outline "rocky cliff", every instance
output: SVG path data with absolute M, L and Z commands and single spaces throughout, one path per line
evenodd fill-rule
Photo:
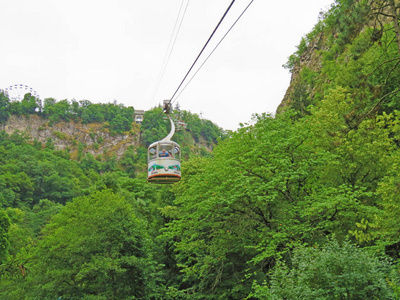
M 277 109 L 278 114 L 285 106 L 290 106 L 294 91 L 295 87 L 299 85 L 300 80 L 300 75 L 301 71 L 306 67 L 313 71 L 318 72 L 321 70 L 322 64 L 322 51 L 318 51 L 321 50 L 326 51 L 327 47 L 324 43 L 324 34 L 325 33 L 321 32 L 311 41 L 304 52 L 300 56 L 297 63 L 293 67 L 291 71 L 291 77 L 290 84 L 280 104 Z M 311 92 L 310 90 L 307 92 Z
M 60 150 L 69 151 L 72 159 L 78 158 L 79 152 L 83 153 L 91 153 L 94 157 L 105 154 L 110 155 L 116 155 L 118 159 L 122 156 L 125 150 L 130 146 L 138 146 L 140 135 L 138 128 L 135 125 L 130 132 L 126 132 L 122 135 L 111 134 L 104 124 L 94 123 L 86 124 L 71 122 L 60 122 L 56 124 L 50 124 L 48 120 L 42 118 L 36 115 L 24 116 L 18 116 L 12 115 L 6 123 L 0 125 L 0 130 L 4 130 L 8 134 L 12 134 L 16 132 L 23 135 L 33 142 L 36 141 L 42 143 L 43 147 L 47 144 L 52 144 L 56 150 Z
M 283 100 L 277 109 L 277 113 L 291 108 L 303 115 L 309 114 L 308 107 L 317 105 L 331 89 L 338 86 L 352 90 L 357 86 L 358 91 L 365 93 L 371 93 L 374 97 L 370 100 L 377 109 L 393 110 L 398 104 L 390 100 L 389 94 L 398 92 L 394 90 L 397 84 L 393 84 L 393 89 L 389 84 L 398 71 L 398 59 L 400 51 L 400 0 L 369 1 L 355 0 L 352 1 L 335 1 L 327 12 L 320 12 L 320 20 L 309 34 L 303 37 L 298 49 L 289 59 L 286 66 L 292 73 L 291 81 Z M 371 109 L 364 100 L 364 109 Z M 357 98 L 358 92 L 354 89 L 354 97 Z

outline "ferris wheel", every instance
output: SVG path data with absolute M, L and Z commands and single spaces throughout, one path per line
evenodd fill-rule
M 26 85 L 20 84 L 15 84 L 13 85 L 8 86 L 10 87 L 5 88 L 5 93 L 9 98 L 10 100 L 15 101 L 20 101 L 24 99 L 25 94 L 29 93 L 34 97 L 39 99 L 39 96 L 36 91 L 32 88 Z

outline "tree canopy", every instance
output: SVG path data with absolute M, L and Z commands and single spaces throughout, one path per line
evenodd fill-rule
M 189 112 L 176 110 L 174 117 L 186 125 L 173 137 L 183 148 L 182 180 L 172 185 L 155 185 L 146 182 L 146 146 L 168 135 L 170 122 L 159 117 L 162 109 L 157 107 L 146 112 L 140 128 L 142 144 L 128 148 L 119 160 L 111 152 L 101 158 L 79 152 L 79 159 L 55 148 L 50 139 L 44 146 L 17 132 L 12 135 L 0 132 L 0 299 L 30 299 L 400 299 L 400 200 L 399 196 L 400 148 L 399 76 L 400 54 L 399 5 L 397 1 L 336 0 L 328 11 L 321 13 L 320 21 L 302 41 L 286 65 L 293 75 L 285 100 L 276 115 L 265 113 L 254 114 L 252 123 L 228 134 L 211 122 Z M 114 104 L 93 104 L 89 101 L 56 101 L 50 98 L 41 103 L 27 94 L 21 102 L 11 102 L 4 94 L 0 94 L 0 122 L 5 123 L 11 114 L 26 115 L 38 114 L 52 122 L 65 121 L 102 122 L 117 134 L 131 126 L 133 109 Z

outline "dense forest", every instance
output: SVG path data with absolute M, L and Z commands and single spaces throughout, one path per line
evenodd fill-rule
M 168 133 L 168 123 L 160 117 L 161 107 L 147 112 L 140 127 L 143 144 L 126 152 L 119 161 L 106 156 L 98 160 L 88 156 L 73 160 L 67 153 L 28 139 L 24 135 L 0 133 L 0 299 L 400 299 L 400 134 L 400 51 L 399 0 L 336 0 L 328 11 L 321 13 L 319 23 L 302 40 L 298 48 L 285 65 L 292 73 L 291 84 L 277 114 L 255 113 L 251 125 L 244 125 L 235 132 L 225 133 L 211 122 L 183 110 L 174 116 L 187 122 L 187 129 L 177 132 L 173 139 L 183 146 L 182 179 L 179 183 L 163 186 L 146 183 L 144 147 Z M 133 109 L 114 104 L 94 104 L 87 102 L 45 100 L 43 104 L 28 95 L 19 103 L 0 95 L 0 121 L 5 123 L 11 114 L 38 114 L 52 122 L 105 122 L 117 134 L 131 129 Z M 194 146 L 201 141 L 207 144 L 202 148 Z

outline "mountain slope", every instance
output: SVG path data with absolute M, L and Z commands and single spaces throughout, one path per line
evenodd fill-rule
M 399 1 L 356 1 L 342 0 L 335 2 L 330 10 L 324 14 L 322 18 L 312 31 L 303 38 L 297 52 L 291 56 L 286 66 L 292 73 L 291 83 L 283 100 L 278 109 L 278 113 L 292 107 L 302 115 L 310 114 L 307 108 L 311 105 L 317 105 L 332 90 L 338 87 L 344 87 L 356 100 L 345 116 L 350 126 L 356 126 L 362 119 L 377 113 L 393 111 L 400 108 L 398 97 L 398 83 L 400 79 L 399 61 L 400 57 L 400 29 L 398 25 L 399 13 Z

